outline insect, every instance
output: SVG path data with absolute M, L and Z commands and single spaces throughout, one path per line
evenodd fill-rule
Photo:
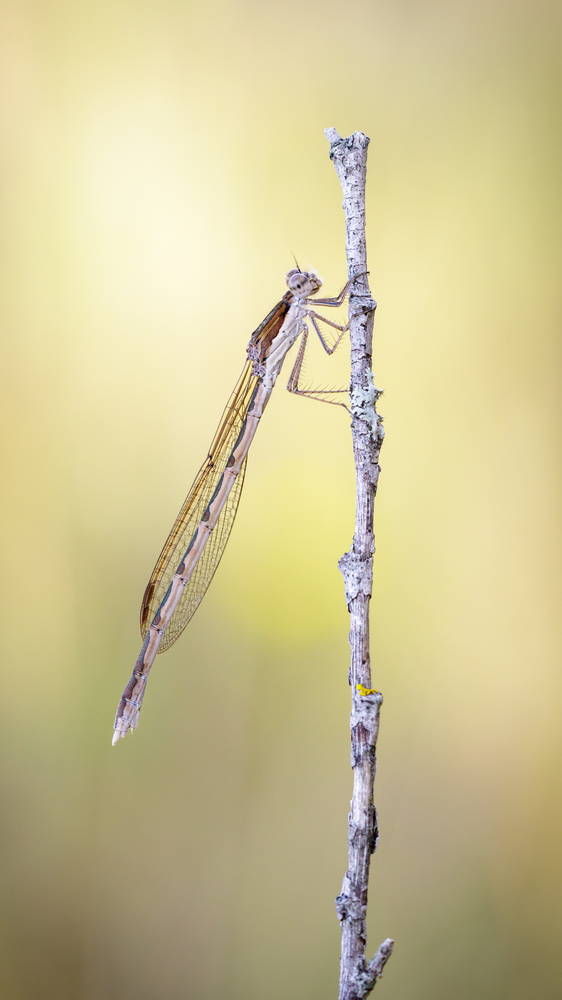
M 303 335 L 287 387 L 290 392 L 340 405 L 346 404 L 324 397 L 347 390 L 315 390 L 302 388 L 300 382 L 310 322 L 328 356 L 334 352 L 348 328 L 349 323 L 337 324 L 316 312 L 312 306 L 338 307 L 342 305 L 353 280 L 349 280 L 337 297 L 309 300 L 322 287 L 322 279 L 314 272 L 304 272 L 298 266 L 286 274 L 288 290 L 252 334 L 243 371 L 228 402 L 204 463 L 198 473 L 158 559 L 143 597 L 140 619 L 143 644 L 130 679 L 120 700 L 114 725 L 113 744 L 137 727 L 148 677 L 157 653 L 165 651 L 175 642 L 196 611 L 218 566 L 232 527 L 242 490 L 248 451 L 289 349 Z M 319 321 L 339 331 L 337 338 L 331 346 L 321 332 Z

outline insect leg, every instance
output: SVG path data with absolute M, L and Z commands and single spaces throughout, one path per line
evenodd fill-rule
M 317 305 L 332 307 L 337 307 L 342 305 L 351 285 L 355 279 L 369 273 L 370 272 L 363 272 L 360 274 L 356 275 L 348 281 L 338 296 L 325 298 L 315 298 L 314 301 Z
M 341 325 L 333 323 L 324 317 L 311 310 L 308 314 L 316 332 L 324 349 L 328 355 L 333 354 L 347 331 L 349 326 L 349 321 L 345 325 Z M 340 335 L 332 347 L 329 347 L 323 336 L 317 321 L 319 319 L 327 324 L 340 331 Z
M 308 329 L 307 326 L 303 332 L 301 341 L 297 355 L 287 386 L 287 390 L 291 393 L 334 405 L 343 406 L 349 413 L 349 409 L 345 403 L 330 399 L 322 398 L 326 395 L 340 394 L 347 393 L 346 389 L 334 390 L 303 388 L 300 384 L 300 379 L 302 371 L 308 337 Z M 334 352 L 326 347 L 318 330 L 317 331 L 328 354 L 330 354 Z M 316 329 L 316 325 L 313 317 L 311 317 Z

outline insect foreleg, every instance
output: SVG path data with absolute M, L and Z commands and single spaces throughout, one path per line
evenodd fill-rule
M 350 279 L 338 295 L 334 297 L 329 297 L 320 299 L 315 297 L 314 300 L 315 304 L 323 306 L 332 307 L 336 308 L 342 305 L 352 283 L 354 279 Z
M 355 275 L 350 279 L 348 281 L 340 293 L 336 297 L 320 298 L 315 298 L 314 300 L 317 305 L 332 307 L 337 307 L 342 305 L 351 285 L 356 279 L 370 273 L 368 272 L 362 272 L 359 274 Z

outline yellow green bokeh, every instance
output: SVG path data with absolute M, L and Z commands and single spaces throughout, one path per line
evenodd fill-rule
M 247 2 L 4 0 L 0 28 L 2 430 L 3 486 L 0 503 L 2 626 L 0 1000 L 322 1000 L 336 996 L 340 935 L 333 903 L 346 867 L 346 822 L 350 793 L 347 616 L 337 560 L 351 543 L 355 483 L 346 413 L 287 395 L 280 382 L 252 448 L 240 511 L 223 563 L 199 612 L 174 649 L 156 661 L 137 734 L 111 749 L 113 713 L 139 649 L 138 610 L 144 586 L 242 366 L 248 336 L 282 293 L 293 258 L 318 269 L 330 294 L 345 281 L 343 212 L 323 128 L 370 134 L 367 207 L 370 280 L 378 304 L 373 361 L 387 431 L 376 512 L 377 546 L 373 608 L 373 686 L 384 693 L 376 786 L 382 838 L 372 873 L 368 952 L 390 935 L 397 946 L 378 991 L 390 1000 L 555 1000 L 559 997 L 561 904 L 560 438 L 561 8 L 550 0 L 519 2 Z M 346 349 L 330 362 L 313 352 L 307 371 L 311 382 L 347 383 Z

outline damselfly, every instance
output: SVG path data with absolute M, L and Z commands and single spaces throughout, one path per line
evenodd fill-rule
M 315 272 L 303 272 L 298 266 L 287 273 L 286 282 L 289 289 L 254 332 L 247 348 L 248 357 L 238 382 L 229 400 L 205 461 L 198 473 L 159 557 L 143 597 L 140 622 L 143 644 L 133 672 L 120 701 L 114 725 L 113 744 L 137 727 L 148 676 L 157 653 L 168 649 L 177 639 L 197 609 L 218 566 L 231 530 L 241 494 L 249 448 L 288 351 L 301 334 L 302 338 L 287 387 L 290 392 L 345 406 L 330 396 L 347 390 L 314 390 L 301 387 L 300 381 L 309 330 L 307 318 L 311 323 L 326 353 L 332 355 L 348 328 L 348 323 L 338 324 L 315 312 L 309 299 L 321 288 L 322 281 Z M 351 284 L 350 280 L 335 298 L 314 299 L 314 306 L 341 307 Z M 321 331 L 319 321 L 338 331 L 337 339 L 330 345 Z

